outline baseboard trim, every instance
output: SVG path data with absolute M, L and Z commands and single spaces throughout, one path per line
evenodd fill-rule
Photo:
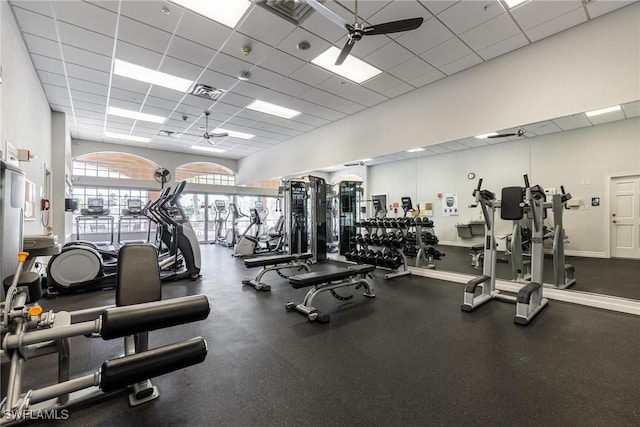
M 640 316 L 640 301 L 624 298 L 590 293 L 572 290 L 564 290 L 545 287 L 544 292 L 545 297 L 550 299 L 603 309 L 624 313 Z M 413 275 L 431 278 L 458 283 L 466 283 L 476 276 L 458 273 L 409 267 Z M 509 292 L 516 292 L 520 289 L 521 285 L 508 281 L 498 279 L 496 282 L 496 289 Z

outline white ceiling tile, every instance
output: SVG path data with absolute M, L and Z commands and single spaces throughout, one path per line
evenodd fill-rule
M 244 71 L 251 70 L 252 64 L 235 57 L 219 52 L 215 57 L 212 63 L 208 67 L 210 70 L 227 75 L 235 79 L 240 72 Z
M 441 144 L 438 145 L 431 145 L 427 147 L 427 150 L 437 154 L 442 154 L 447 153 L 453 151 L 445 147 Z
M 76 91 L 71 90 L 71 95 L 74 101 L 74 102 L 79 101 L 91 102 L 100 106 L 102 111 L 106 109 L 107 100 L 106 96 L 102 96 L 86 92 Z
M 623 110 L 618 110 L 610 113 L 602 114 L 596 116 L 588 117 L 588 119 L 593 125 L 597 125 L 611 122 L 625 119 L 625 115 Z
M 91 81 L 80 79 L 73 78 L 69 77 L 69 83 L 72 89 L 87 92 L 94 93 L 100 95 L 107 95 L 108 89 L 108 85 L 104 85 Z
M 312 64 L 308 63 L 292 74 L 290 77 L 310 85 L 315 86 L 331 77 L 332 74 L 324 70 L 319 67 Z
M 271 86 L 271 89 L 280 92 L 293 96 L 298 96 L 308 91 L 312 87 L 308 85 L 297 81 L 292 79 L 283 79 Z
M 146 25 L 128 18 L 121 16 L 118 29 L 118 39 L 156 52 L 163 53 L 166 51 L 171 37 L 171 33 Z
M 203 73 L 204 69 L 200 66 L 195 65 L 184 62 L 171 57 L 165 57 L 162 61 L 162 65 L 158 68 L 158 72 L 159 71 L 186 79 L 194 81 L 198 80 L 198 77 Z
M 357 86 L 349 90 L 344 93 L 344 97 L 360 104 L 368 106 L 372 106 L 384 101 L 388 99 L 388 98 L 377 93 L 362 86 Z
M 488 0 L 486 1 L 462 1 L 445 10 L 437 15 L 440 20 L 449 28 L 453 31 L 458 34 L 465 32 L 495 17 L 505 13 L 503 8 L 498 0 Z
M 33 61 L 36 69 L 64 75 L 64 69 L 62 63 L 62 61 L 44 56 L 35 54 L 31 56 Z
M 321 106 L 318 106 L 308 112 L 310 114 L 317 117 L 332 121 L 338 120 L 346 116 L 345 114 L 337 111 L 326 108 Z
M 393 21 L 422 17 L 426 20 L 432 18 L 432 14 L 424 7 L 419 3 L 415 1 L 393 1 L 372 16 L 367 21 L 372 25 L 380 24 Z M 389 36 L 394 39 L 403 35 L 405 33 L 394 33 Z
M 277 45 L 278 49 L 304 61 L 310 61 L 330 47 L 330 43 L 311 33 L 301 28 L 296 28 L 293 32 L 280 43 Z M 310 46 L 307 50 L 300 50 L 296 47 L 301 41 L 305 41 L 309 42 Z M 327 23 L 333 25 L 329 20 Z
M 467 56 L 473 53 L 467 46 L 458 39 L 454 38 L 420 55 L 420 57 L 436 68 L 440 68 L 445 65 Z
M 224 102 L 228 104 L 236 106 L 245 107 L 251 103 L 255 99 L 244 96 L 238 94 L 230 93 L 226 93 L 223 98 Z
M 66 45 L 62 46 L 65 63 L 72 64 L 81 65 L 98 70 L 108 70 L 111 66 L 111 57 L 102 55 L 89 51 Z
M 112 55 L 114 43 L 112 38 L 107 36 L 96 33 L 80 27 L 62 22 L 58 22 L 58 30 L 59 28 L 61 42 L 65 44 L 94 52 L 107 56 L 111 56 Z
M 12 7 L 17 8 L 23 9 L 43 15 L 52 18 L 53 14 L 51 6 L 51 2 L 47 1 L 41 1 L 19 0 L 10 0 Z
M 39 71 L 38 73 L 41 83 L 45 84 L 58 86 L 62 87 L 66 87 L 67 83 L 66 79 L 65 79 L 64 75 L 52 73 L 45 71 Z
M 511 17 L 507 14 L 502 14 L 460 35 L 461 39 L 466 42 L 468 46 L 477 51 L 495 44 L 516 35 L 521 33 L 519 29 Z
M 206 66 L 214 55 L 216 51 L 200 44 L 191 41 L 178 36 L 174 36 L 171 41 L 166 55 L 200 66 Z
M 330 78 L 317 85 L 316 88 L 329 92 L 333 94 L 339 95 L 343 93 L 356 85 L 357 84 L 343 77 L 336 75 L 332 75 Z
M 365 108 L 365 107 L 357 103 L 342 97 L 334 96 L 324 102 L 322 106 L 329 108 L 339 111 L 346 114 L 353 114 Z
M 396 38 L 397 42 L 419 55 L 454 37 L 454 34 L 441 23 L 438 19 L 433 18 L 425 21 L 418 29 L 407 32 Z
M 435 15 L 449 8 L 461 0 L 419 0 L 421 4 L 423 4 L 431 13 Z
M 474 53 L 466 56 L 443 66 L 439 69 L 447 75 L 451 75 L 463 70 L 469 68 L 484 61 L 478 56 Z
M 23 32 L 38 36 L 52 40 L 57 40 L 58 38 L 56 33 L 53 19 L 31 11 L 14 6 L 13 9 L 16 19 L 20 28 Z M 25 2 L 26 5 L 32 2 Z
M 626 6 L 633 3 L 637 2 L 639 0 L 614 0 L 616 1 L 608 0 L 592 0 L 586 4 L 589 14 L 592 19 L 600 16 L 622 7 Z
M 234 76 L 232 76 L 208 69 L 199 77 L 198 82 L 203 83 L 207 85 L 226 90 L 231 89 L 234 85 L 238 83 L 238 79 Z M 229 64 L 231 68 L 233 66 Z
M 319 37 L 331 43 L 335 42 L 345 35 L 346 29 L 338 26 L 317 12 L 313 12 L 304 22 L 304 28 Z M 340 7 L 334 2 L 325 2 L 324 5 L 330 9 L 338 10 L 339 15 L 344 14 L 347 21 L 351 21 L 353 16 L 349 17 L 344 8 Z
M 414 87 L 406 83 L 402 82 L 402 83 L 389 89 L 384 90 L 380 92 L 383 95 L 389 98 L 392 98 L 403 94 L 415 89 Z
M 393 3 L 389 0 L 362 1 L 362 0 L 357 3 L 359 20 L 368 20 L 382 9 Z M 340 3 L 351 13 L 346 16 L 347 22 L 351 22 L 354 20 L 355 6 L 355 0 L 341 0 Z M 380 23 L 383 21 L 376 21 L 376 23 Z M 396 7 L 394 5 L 390 7 Z
M 269 90 L 266 87 L 248 82 L 241 81 L 233 87 L 233 92 L 249 97 L 257 99 L 266 92 Z
M 48 39 L 33 35 L 25 34 L 24 39 L 30 53 L 40 55 L 59 60 L 61 59 L 59 49 L 59 45 L 57 41 Z
M 529 42 L 525 36 L 521 33 L 501 41 L 486 48 L 477 51 L 478 55 L 480 55 L 484 60 L 488 60 L 501 55 L 529 44 Z
M 528 1 L 517 7 L 510 12 L 521 27 L 525 30 L 533 28 L 567 13 L 578 8 L 582 9 L 582 2 L 579 0 L 557 0 L 553 1 L 547 0 Z
M 276 73 L 261 67 L 256 66 L 252 69 L 251 74 L 251 82 L 254 84 L 260 85 L 267 88 L 270 88 L 286 79 L 283 75 Z
M 301 114 L 303 115 L 296 116 L 294 119 L 303 123 L 313 126 L 318 127 L 323 126 L 330 123 L 330 121 L 317 117 L 312 116 L 308 114 Z
M 416 87 L 420 87 L 441 79 L 447 76 L 438 70 L 434 69 L 408 81 L 408 83 Z
M 396 43 L 391 42 L 370 54 L 363 59 L 370 64 L 382 70 L 394 67 L 408 60 L 413 57 L 412 53 Z
M 232 30 L 225 26 L 196 14 L 186 10 L 175 34 L 190 41 L 198 43 L 211 49 L 218 50 L 232 33 Z
M 261 61 L 257 64 L 262 67 L 286 76 L 288 76 L 303 66 L 305 62 L 291 55 L 276 49 L 271 49 L 268 55 L 260 60 Z
M 114 36 L 116 27 L 117 15 L 113 12 L 97 6 L 90 3 L 78 1 L 51 1 L 54 8 L 56 18 L 60 21 L 74 24 L 95 32 L 112 37 Z
M 591 124 L 585 115 L 583 113 L 565 117 L 552 120 L 557 126 L 563 130 L 568 130 L 591 126 Z
M 468 146 L 458 142 L 454 141 L 450 141 L 439 145 L 441 145 L 441 146 L 451 150 L 452 151 L 456 151 L 465 150 L 469 148 Z
M 278 16 L 260 7 L 254 6 L 247 18 L 237 27 L 237 31 L 243 34 L 247 35 L 271 46 L 276 46 L 296 28 L 293 24 Z
M 228 55 L 233 56 L 246 62 L 252 64 L 257 64 L 270 55 L 274 48 L 258 40 L 238 32 L 233 32 L 225 43 L 221 48 L 220 51 Z M 250 53 L 247 54 L 243 51 L 243 47 L 250 47 Z
M 355 45 L 351 50 L 350 55 L 354 56 L 360 59 L 364 58 L 371 53 L 379 49 L 389 43 L 391 43 L 391 39 L 389 37 L 382 35 L 377 35 L 379 36 L 364 37 L 359 41 Z M 348 38 L 344 36 L 334 45 L 341 49 L 342 49 L 347 42 Z
M 568 13 L 551 20 L 533 28 L 526 30 L 526 34 L 531 41 L 534 42 L 584 22 L 587 20 L 586 14 L 582 8 L 578 8 Z
M 435 69 L 433 67 L 417 57 L 413 57 L 413 58 L 399 65 L 388 70 L 389 73 L 405 81 L 409 81 Z
M 298 97 L 302 99 L 319 105 L 321 105 L 327 99 L 331 98 L 332 94 L 316 88 L 312 88 L 305 92 Z
M 622 107 L 626 117 L 629 118 L 640 116 L 640 101 L 634 101 L 636 102 L 632 102 L 625 104 L 623 104 Z
M 474 137 L 469 137 L 471 138 L 467 138 L 460 140 L 457 141 L 457 142 L 470 148 L 482 147 L 488 145 L 488 144 L 485 140 L 476 138 Z
M 541 135 L 549 134 L 559 132 L 562 130 L 551 120 L 537 123 L 527 126 L 526 131 L 526 136 L 531 136 L 531 134 L 540 136 Z
M 120 2 L 121 8 L 121 15 L 131 18 L 137 21 L 165 31 L 172 34 L 180 20 L 182 13 L 182 8 L 178 6 L 162 0 L 144 0 L 142 1 L 124 1 Z M 162 11 L 163 8 L 169 9 L 168 15 Z
M 125 90 L 143 95 L 147 95 L 146 94 L 151 86 L 150 84 L 140 81 L 120 76 L 114 75 L 113 74 L 111 82 L 112 87 L 116 87 Z M 108 75 L 106 84 L 108 84 Z
M 381 93 L 392 88 L 401 84 L 402 82 L 401 80 L 387 73 L 382 73 L 366 81 L 363 85 L 368 88 L 377 92 Z
M 132 44 L 119 40 L 116 45 L 115 58 L 141 66 L 155 70 L 157 70 L 161 62 L 163 55 L 160 53 Z

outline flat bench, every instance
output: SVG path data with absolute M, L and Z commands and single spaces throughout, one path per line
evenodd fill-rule
M 310 253 L 302 253 L 304 254 L 282 255 L 267 256 L 250 258 L 244 260 L 245 267 L 249 268 L 264 267 L 257 275 L 255 279 L 242 279 L 243 285 L 252 285 L 256 290 L 269 291 L 271 286 L 262 282 L 262 278 L 268 271 L 275 271 L 283 278 L 289 278 L 289 276 L 283 274 L 280 270 L 294 268 L 303 269 L 309 272 L 308 260 L 314 256 Z
M 289 283 L 296 289 L 313 286 L 306 295 L 302 303 L 287 302 L 285 306 L 287 311 L 295 310 L 307 316 L 310 322 L 317 321 L 321 323 L 328 323 L 330 319 L 329 315 L 314 308 L 312 304 L 315 297 L 322 292 L 326 291 L 330 291 L 335 298 L 341 301 L 346 301 L 352 299 L 354 295 L 344 296 L 339 295 L 335 290 L 342 287 L 353 286 L 357 289 L 362 286 L 365 290 L 363 295 L 370 298 L 374 298 L 375 294 L 372 287 L 366 278 L 368 274 L 375 270 L 375 266 L 364 264 L 327 272 L 314 272 L 293 276 L 289 278 Z

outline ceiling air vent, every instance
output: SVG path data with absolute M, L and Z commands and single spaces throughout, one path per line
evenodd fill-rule
M 305 2 L 297 0 L 257 0 L 256 3 L 265 9 L 296 25 L 300 25 L 315 10 Z
M 211 86 L 200 83 L 195 83 L 189 94 L 213 100 L 217 100 L 226 90 L 216 88 Z

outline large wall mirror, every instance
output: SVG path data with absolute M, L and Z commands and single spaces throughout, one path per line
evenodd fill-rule
M 375 158 L 367 166 L 366 194 L 387 194 L 389 205 L 408 195 L 421 207 L 430 202 L 433 207 L 433 220 L 439 243 L 449 255 L 434 263 L 437 269 L 473 275 L 481 274 L 481 269 L 474 267 L 470 247 L 483 242 L 483 231 L 461 235 L 459 226 L 484 221 L 480 207 L 471 207 L 475 202 L 473 192 L 479 178 L 483 177 L 483 188 L 495 192 L 498 199 L 502 188 L 510 186 L 524 186 L 523 174 L 528 174 L 532 184 L 539 184 L 550 196 L 563 188 L 573 196 L 562 214 L 566 263 L 574 265 L 576 282 L 566 290 L 609 295 L 640 301 L 640 287 L 637 282 L 640 266 L 638 210 L 640 206 L 640 100 L 622 105 L 620 109 L 589 117 L 583 113 L 504 130 L 499 133 L 513 134 L 496 138 L 478 138 L 474 136 L 433 146 L 420 147 L 420 138 L 416 137 L 416 150 Z M 514 222 L 501 220 L 496 212 L 496 234 L 499 238 L 499 256 L 503 262 L 497 265 L 497 278 L 513 280 L 512 264 L 509 254 L 505 254 L 506 243 L 513 230 Z M 545 282 L 552 287 L 555 280 L 552 259 L 553 232 L 548 234 L 550 239 L 546 240 Z M 442 208 L 446 194 L 456 194 L 459 210 L 456 215 L 444 214 Z M 623 225 L 624 210 L 635 213 L 635 222 Z M 545 224 L 551 232 L 554 224 L 553 212 L 549 209 Z

